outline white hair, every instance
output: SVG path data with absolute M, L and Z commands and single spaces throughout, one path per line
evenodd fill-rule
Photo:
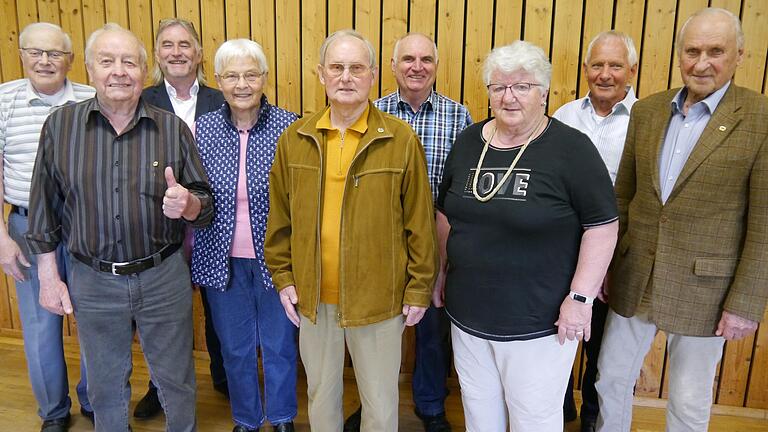
M 234 59 L 251 59 L 255 61 L 258 66 L 260 73 L 264 74 L 268 73 L 268 64 L 266 56 L 261 45 L 254 41 L 247 39 L 233 39 L 225 42 L 220 46 L 216 52 L 214 60 L 214 70 L 217 75 L 222 73 L 226 66 Z
M 139 51 L 139 65 L 141 68 L 145 68 L 147 64 L 147 52 L 142 42 L 135 34 L 116 23 L 111 22 L 106 24 L 101 28 L 96 30 L 88 37 L 85 48 L 85 61 L 86 65 L 92 65 L 94 53 L 93 50 L 96 40 L 105 33 L 111 32 L 122 33 L 127 35 L 133 39 L 138 47 Z
M 688 25 L 694 18 L 703 17 L 710 17 L 716 15 L 724 15 L 730 22 L 734 33 L 736 37 L 737 48 L 741 51 L 744 47 L 744 35 L 739 18 L 731 12 L 722 8 L 706 8 L 696 12 L 687 19 L 682 26 L 677 36 L 676 43 L 676 47 L 678 55 L 681 54 L 683 37 Z
M 500 71 L 506 73 L 510 73 L 521 70 L 532 74 L 541 86 L 548 90 L 550 84 L 552 72 L 552 66 L 543 50 L 534 44 L 524 41 L 518 40 L 511 44 L 495 48 L 489 53 L 484 62 L 483 67 L 483 78 L 486 85 L 490 84 L 491 75 L 496 71 Z
M 22 31 L 19 36 L 19 48 L 30 48 L 26 45 L 31 34 L 39 30 L 51 30 L 60 33 L 64 43 L 65 51 L 72 52 L 72 44 L 70 36 L 62 30 L 62 28 L 54 24 L 46 22 L 38 22 L 27 25 Z
M 320 64 L 325 66 L 325 60 L 328 49 L 333 42 L 343 37 L 349 37 L 357 39 L 364 43 L 369 53 L 369 67 L 372 69 L 376 68 L 376 57 L 375 50 L 370 42 L 359 33 L 357 31 L 350 29 L 343 30 L 339 30 L 333 33 L 326 38 L 320 48 Z
M 598 34 L 591 40 L 588 46 L 584 64 L 586 65 L 591 60 L 591 56 L 594 45 L 610 38 L 615 38 L 623 42 L 627 53 L 627 60 L 630 68 L 634 67 L 638 62 L 638 56 L 633 39 L 628 34 L 613 30 L 605 31 Z
M 394 45 L 393 51 L 392 58 L 395 62 L 399 61 L 399 47 L 401 42 L 407 38 L 414 36 L 419 36 L 424 38 L 430 41 L 432 45 L 433 49 L 434 57 L 434 62 L 438 64 L 438 52 L 436 44 L 433 39 L 425 34 L 417 32 L 409 32 L 397 39 Z

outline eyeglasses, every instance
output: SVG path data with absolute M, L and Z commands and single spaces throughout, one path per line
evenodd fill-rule
M 47 55 L 49 60 L 58 61 L 63 59 L 65 55 L 70 55 L 71 52 L 62 51 L 58 50 L 45 50 L 34 48 L 21 48 L 20 50 L 24 52 L 28 57 L 35 59 L 41 58 L 43 54 Z
M 241 77 L 244 78 L 247 83 L 252 84 L 257 83 L 260 78 L 264 75 L 264 73 L 252 71 L 243 73 L 239 73 L 229 72 L 219 77 L 225 84 L 230 85 L 234 85 L 239 82 Z
M 328 75 L 332 77 L 338 77 L 342 75 L 346 69 L 351 75 L 355 77 L 359 77 L 365 74 L 369 71 L 370 67 L 364 64 L 356 63 L 349 64 L 339 63 L 331 63 L 324 67 Z
M 492 84 L 486 85 L 490 96 L 496 98 L 502 98 L 506 92 L 508 88 L 512 94 L 516 96 L 523 97 L 528 95 L 533 87 L 543 87 L 539 84 L 524 82 L 518 82 L 510 85 L 498 84 Z

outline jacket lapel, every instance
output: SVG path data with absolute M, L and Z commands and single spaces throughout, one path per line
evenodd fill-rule
M 194 118 L 196 120 L 202 115 L 211 111 L 212 111 L 211 102 L 211 94 L 206 86 L 200 85 L 196 105 Z
M 667 128 L 670 118 L 670 110 L 671 98 L 670 98 L 654 109 L 649 124 L 666 126 L 654 128 L 654 132 L 648 134 L 649 140 L 647 147 L 650 153 L 648 158 L 652 165 L 652 185 L 661 203 L 660 176 L 660 158 L 661 150 L 666 134 Z M 675 92 L 672 92 L 670 97 L 674 97 Z

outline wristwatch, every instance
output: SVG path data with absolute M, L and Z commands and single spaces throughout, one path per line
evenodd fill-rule
M 570 291 L 569 296 L 567 296 L 578 302 L 591 305 L 594 301 L 595 297 L 589 297 L 573 291 Z

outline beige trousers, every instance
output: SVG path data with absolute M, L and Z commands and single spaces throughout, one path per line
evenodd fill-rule
M 398 428 L 398 381 L 401 356 L 401 340 L 404 327 L 404 319 L 402 315 L 377 323 L 359 327 L 340 328 L 337 321 L 337 305 L 320 303 L 318 307 L 316 325 L 301 315 L 299 338 L 300 355 L 306 371 L 308 388 L 308 415 L 312 432 L 340 432 L 343 428 L 343 375 L 345 342 L 352 358 L 356 380 L 362 404 L 362 415 L 361 432 L 396 432 Z

